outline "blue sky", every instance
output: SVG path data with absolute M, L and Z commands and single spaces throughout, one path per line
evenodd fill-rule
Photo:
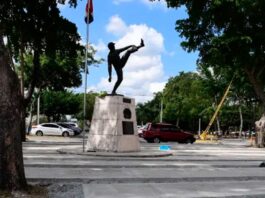
M 183 40 L 175 30 L 175 24 L 176 20 L 186 17 L 185 9 L 183 8 L 177 10 L 168 8 L 163 0 L 155 2 L 151 2 L 148 0 L 93 0 L 94 12 L 94 22 L 89 25 L 89 42 L 97 51 L 96 56 L 106 59 L 108 52 L 107 46 L 108 42 L 113 41 L 116 43 L 116 48 L 122 47 L 133 44 L 138 46 L 142 37 L 144 39 L 146 46 L 140 49 L 131 56 L 124 69 L 124 80 L 117 91 L 117 93 L 136 98 L 136 102 L 144 102 L 153 98 L 153 93 L 162 90 L 169 78 L 177 75 L 182 71 L 196 71 L 196 65 L 197 53 L 188 53 L 181 48 L 180 43 Z M 113 69 L 113 79 L 112 84 L 108 82 L 107 62 L 104 62 L 97 67 L 93 66 L 89 67 L 89 74 L 87 79 L 88 91 L 93 91 L 97 92 L 104 91 L 111 92 L 116 79 L 116 75 Z M 84 22 L 85 8 L 86 0 L 78 1 L 78 5 L 75 9 L 68 6 L 60 6 L 61 14 L 78 26 L 78 31 L 82 38 L 82 43 L 85 43 L 86 37 L 86 25 Z M 84 85 L 74 90 L 76 92 L 84 92 Z

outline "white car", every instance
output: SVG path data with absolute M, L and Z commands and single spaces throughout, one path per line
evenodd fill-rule
M 30 132 L 30 135 L 35 135 L 39 136 L 48 135 L 62 136 L 66 137 L 75 135 L 74 134 L 74 131 L 71 129 L 62 127 L 55 123 L 44 123 L 34 126 L 32 126 L 32 128 Z

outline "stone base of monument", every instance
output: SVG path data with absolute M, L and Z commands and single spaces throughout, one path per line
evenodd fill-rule
M 259 119 L 261 120 L 256 121 L 255 124 L 256 138 L 255 136 L 254 141 L 255 139 L 254 144 L 259 147 L 264 147 L 265 130 L 265 114 Z
M 138 136 L 137 132 L 137 128 L 135 106 L 135 99 L 129 98 L 119 95 L 110 95 L 103 98 L 97 97 L 95 103 L 93 115 L 89 132 L 87 144 L 86 149 L 88 151 L 96 151 L 119 152 L 135 152 L 140 151 L 140 145 Z

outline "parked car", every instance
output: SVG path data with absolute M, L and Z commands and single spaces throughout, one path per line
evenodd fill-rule
M 30 130 L 30 135 L 38 135 L 36 136 L 51 135 L 62 136 L 66 137 L 75 135 L 74 134 L 74 131 L 71 129 L 63 127 L 55 123 L 41 123 L 43 124 L 36 125 L 34 126 L 33 124 L 31 131 Z
M 192 133 L 184 131 L 176 126 L 171 124 L 159 123 L 153 124 L 155 123 L 147 123 L 146 127 L 143 129 L 143 133 L 142 135 L 144 139 L 148 142 L 153 142 L 158 143 L 162 141 L 175 141 L 181 143 L 193 143 L 197 140 L 196 139 Z
M 63 122 L 58 122 L 60 123 L 56 123 L 62 127 L 72 129 L 74 131 L 74 135 L 79 135 L 82 131 L 82 129 L 78 127 L 75 126 L 77 125 L 73 125 L 66 122 L 67 123 Z
M 69 125 L 70 125 L 74 127 L 79 127 L 77 123 L 73 122 L 62 122 Z
M 143 136 L 143 130 L 145 129 L 147 125 L 143 125 L 145 126 L 137 126 L 138 136 L 142 138 Z

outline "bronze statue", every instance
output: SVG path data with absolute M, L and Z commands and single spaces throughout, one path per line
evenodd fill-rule
M 123 72 L 122 70 L 126 63 L 130 55 L 135 52 L 138 51 L 139 48 L 144 47 L 144 42 L 142 38 L 139 46 L 131 45 L 125 47 L 120 49 L 115 49 L 115 43 L 111 42 L 108 45 L 108 47 L 110 51 L 108 55 L 108 66 L 109 78 L 109 82 L 111 82 L 112 77 L 112 66 L 113 66 L 116 72 L 117 76 L 117 80 L 111 93 L 111 95 L 116 95 L 116 91 L 123 79 Z M 127 50 L 124 55 L 120 58 L 119 54 L 126 50 Z

